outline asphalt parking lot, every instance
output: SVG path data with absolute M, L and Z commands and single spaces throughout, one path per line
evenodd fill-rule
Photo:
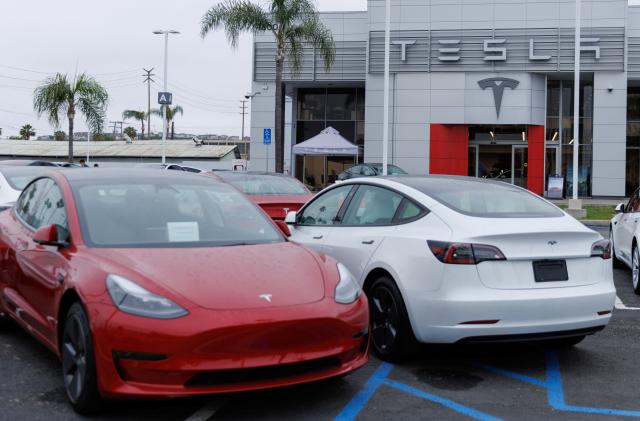
M 450 419 L 473 418 L 485 420 L 502 419 L 592 419 L 640 417 L 640 298 L 632 292 L 629 270 L 615 270 L 615 280 L 620 300 L 609 327 L 602 332 L 588 338 L 574 349 L 557 351 L 533 345 L 451 346 L 426 346 L 421 349 L 420 357 L 408 364 L 396 366 L 383 363 L 373 357 L 366 367 L 345 378 L 278 390 L 184 400 L 111 403 L 96 420 L 161 420 L 252 419 L 414 419 L 419 418 Z M 58 420 L 79 419 L 66 402 L 57 359 L 28 335 L 15 326 L 0 334 L 0 420 Z

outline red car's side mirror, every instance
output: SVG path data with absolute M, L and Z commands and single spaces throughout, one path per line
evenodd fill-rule
M 280 220 L 276 220 L 275 222 L 278 227 L 283 234 L 287 237 L 291 237 L 291 233 L 289 228 L 287 224 L 284 221 Z
M 42 245 L 60 247 L 67 247 L 69 244 L 65 238 L 60 238 L 65 236 L 60 232 L 65 229 L 54 224 L 42 226 L 34 233 L 33 240 L 36 243 Z

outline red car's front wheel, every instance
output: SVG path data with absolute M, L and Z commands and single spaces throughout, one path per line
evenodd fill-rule
M 74 303 L 67 314 L 63 330 L 61 355 L 62 359 L 64 387 L 68 397 L 74 409 L 79 413 L 93 413 L 101 408 L 101 398 L 97 386 L 95 357 L 88 320 L 84 309 L 80 303 Z

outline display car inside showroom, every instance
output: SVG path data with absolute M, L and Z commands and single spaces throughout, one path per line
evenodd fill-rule
M 498 179 L 550 196 L 572 192 L 574 128 L 574 1 L 522 1 L 495 4 L 427 1 L 391 3 L 391 24 L 389 161 L 412 174 L 449 174 Z M 381 162 L 383 132 L 384 2 L 369 1 L 367 12 L 322 13 L 322 18 L 332 31 L 336 44 L 336 63 L 327 71 L 318 51 L 306 47 L 302 69 L 298 75 L 285 66 L 284 89 L 291 102 L 285 114 L 286 126 L 285 164 L 296 177 L 316 189 L 331 183 L 340 172 L 357 162 Z M 626 0 L 600 1 L 583 1 L 582 12 L 578 187 L 580 197 L 630 195 L 640 184 L 640 8 L 628 5 Z M 254 38 L 253 79 L 252 122 L 252 170 L 274 169 L 274 146 L 262 144 L 262 131 L 274 125 L 275 66 L 272 57 L 276 47 L 270 34 L 259 34 Z M 330 127 L 338 130 L 343 137 L 361 147 L 358 156 L 320 156 L 304 157 L 294 154 L 291 148 Z

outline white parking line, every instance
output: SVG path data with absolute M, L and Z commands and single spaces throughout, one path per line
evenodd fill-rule
M 627 307 L 618 296 L 616 296 L 615 307 L 616 309 L 621 310 L 629 310 L 640 311 L 640 308 L 634 307 Z
M 223 406 L 225 402 L 219 399 L 215 399 L 210 401 L 188 418 L 184 421 L 207 421 Z

